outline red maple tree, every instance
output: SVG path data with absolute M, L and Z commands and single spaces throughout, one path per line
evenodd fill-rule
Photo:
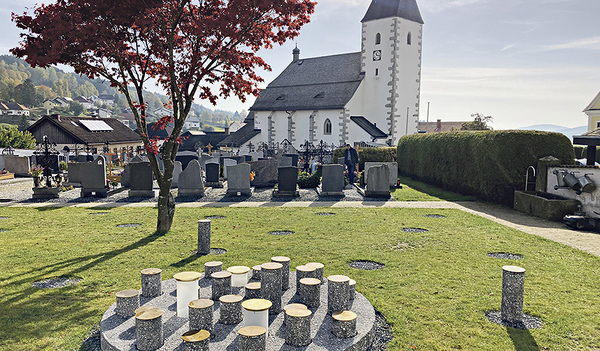
M 175 210 L 175 201 L 170 191 L 175 159 L 179 145 L 181 132 L 195 97 L 215 104 L 219 97 L 238 96 L 243 102 L 248 94 L 259 95 L 257 85 L 264 80 L 256 74 L 257 67 L 270 71 L 270 66 L 256 53 L 259 49 L 272 47 L 298 35 L 301 27 L 308 22 L 316 3 L 308 0 L 59 0 L 55 3 L 36 7 L 31 14 L 12 14 L 12 20 L 24 31 L 20 45 L 10 51 L 18 57 L 24 57 L 31 66 L 45 67 L 56 64 L 63 64 L 73 67 L 76 72 L 92 78 L 103 77 L 123 93 L 133 113 L 160 189 L 158 203 L 157 233 L 165 233 L 171 228 Z M 173 115 L 161 118 L 158 122 L 159 129 L 172 121 L 174 130 L 163 142 L 161 151 L 165 169 L 160 171 L 157 158 L 159 140 L 149 138 L 146 120 L 147 108 L 142 93 L 152 78 L 158 82 L 170 97 Z

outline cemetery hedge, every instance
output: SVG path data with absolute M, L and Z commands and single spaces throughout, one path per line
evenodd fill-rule
M 553 156 L 561 160 L 562 164 L 573 164 L 575 155 L 571 141 L 564 135 L 559 133 L 535 131 L 462 131 L 426 134 L 416 134 L 403 137 L 398 141 L 397 158 L 400 173 L 462 194 L 475 196 L 486 201 L 512 206 L 514 190 L 524 188 L 526 170 L 528 166 L 537 164 L 538 159 L 547 156 Z
M 396 162 L 396 155 L 397 155 L 395 147 L 366 147 L 364 148 L 359 148 L 359 169 L 363 171 L 365 162 Z M 344 157 L 345 148 L 338 148 L 334 150 L 334 154 L 333 158 L 336 162 L 339 157 Z

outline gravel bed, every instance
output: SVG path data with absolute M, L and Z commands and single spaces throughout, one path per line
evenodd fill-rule
M 522 256 L 518 254 L 515 254 L 503 252 L 494 252 L 492 253 L 488 253 L 487 256 L 490 257 L 500 259 L 504 259 L 517 260 L 522 259 Z
M 82 278 L 76 277 L 59 277 L 55 278 L 52 278 L 41 281 L 39 281 L 32 283 L 32 287 L 43 289 L 50 289 L 59 288 L 67 286 L 76 284 L 83 280 Z
M 79 350 L 82 351 L 101 351 L 100 330 L 100 324 L 95 324 L 88 333 L 86 337 L 85 337 Z
M 364 270 L 375 270 L 383 268 L 385 264 L 373 261 L 367 260 L 358 260 L 348 263 L 348 265 L 352 268 Z
M 218 255 L 224 254 L 228 251 L 226 249 L 220 248 L 211 248 L 210 251 L 211 254 Z
M 0 229 L 0 233 L 4 233 L 8 231 L 9 230 Z
M 2 216 L 1 218 L 0 216 L 0 220 L 7 219 L 9 219 L 9 217 L 6 217 Z
M 419 228 L 404 228 L 400 229 L 404 232 L 415 233 L 429 232 L 428 231 L 427 229 Z
M 317 212 L 319 213 L 315 213 L 315 215 L 320 216 L 334 216 L 335 214 L 336 213 L 326 212 Z
M 375 310 L 374 336 L 372 345 L 366 351 L 382 351 L 387 349 L 387 345 L 392 339 L 392 328 L 390 324 L 386 322 L 384 315 L 376 309 Z
M 542 328 L 543 323 L 539 318 L 525 314 L 523 314 L 523 318 L 522 322 L 516 323 L 509 322 L 501 318 L 501 311 L 489 311 L 485 313 L 486 317 L 490 322 L 512 328 L 525 330 L 532 329 L 537 329 Z
M 140 227 L 141 225 L 142 224 L 134 223 L 128 223 L 126 224 L 120 224 L 115 227 L 120 228 L 125 228 Z
M 282 230 L 280 231 L 270 231 L 269 234 L 274 235 L 291 235 L 295 233 L 292 231 L 286 230 Z
M 226 216 L 216 215 L 213 215 L 209 216 L 205 216 L 205 219 L 211 219 L 209 220 L 218 219 L 222 219 L 226 218 Z
M 438 214 L 428 214 L 423 217 L 434 218 L 446 218 L 446 216 Z

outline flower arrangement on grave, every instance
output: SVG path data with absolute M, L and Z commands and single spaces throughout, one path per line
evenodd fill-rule
M 31 169 L 29 173 L 34 177 L 39 177 L 41 176 L 44 169 L 42 166 L 38 165 L 32 165 Z
M 257 174 L 253 171 L 251 171 L 250 174 L 250 181 L 253 181 L 256 175 Z
M 9 172 L 5 169 L 3 169 L 0 173 L 1 174 L 8 174 Z

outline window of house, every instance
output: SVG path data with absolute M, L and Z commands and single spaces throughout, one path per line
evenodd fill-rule
M 381 43 L 381 34 L 379 33 L 377 33 L 375 37 L 375 44 L 377 45 Z
M 412 40 L 411 36 L 411 32 L 409 32 L 407 36 L 407 45 L 411 45 Z
M 324 134 L 327 135 L 331 135 L 332 133 L 332 125 L 330 119 L 326 119 L 324 123 Z

